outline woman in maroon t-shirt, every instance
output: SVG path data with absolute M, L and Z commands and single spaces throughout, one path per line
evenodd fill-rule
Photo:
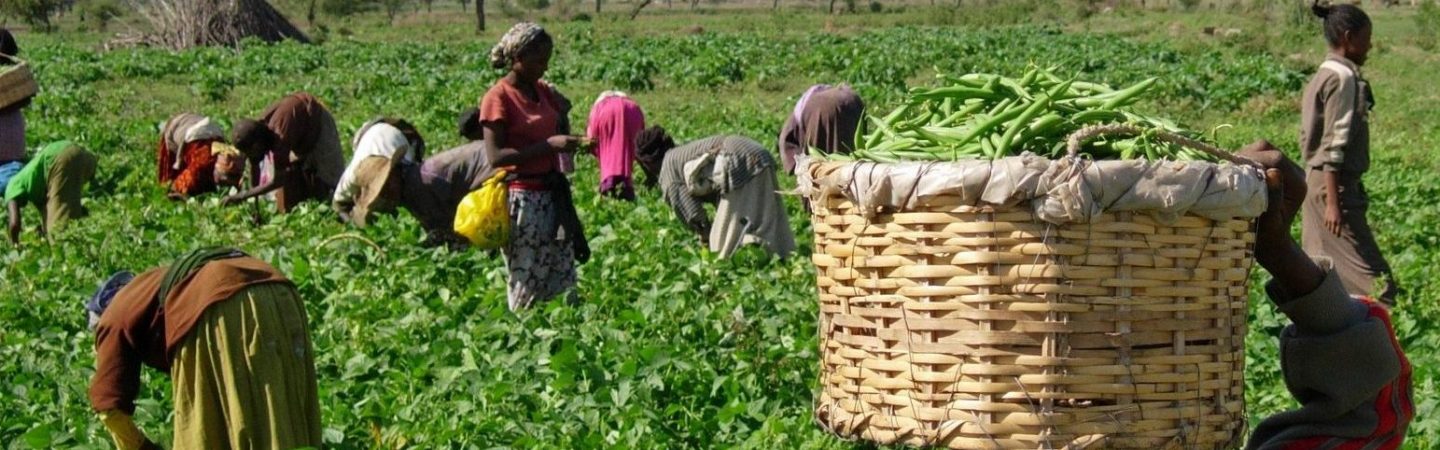
M 527 308 L 537 301 L 545 301 L 569 290 L 573 298 L 576 281 L 575 260 L 588 258 L 565 177 L 559 171 L 557 154 L 574 152 L 586 143 L 578 137 L 561 134 L 559 105 L 555 94 L 541 79 L 548 68 L 553 49 L 553 39 L 535 23 L 518 23 L 505 34 L 491 52 L 492 67 L 510 69 L 483 97 L 479 109 L 486 154 L 492 167 L 510 167 L 514 177 L 510 184 L 509 202 L 511 221 L 511 241 L 502 249 L 509 272 L 508 301 L 511 310 Z

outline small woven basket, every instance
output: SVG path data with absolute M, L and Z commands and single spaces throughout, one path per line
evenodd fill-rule
M 838 436 L 882 443 L 969 449 L 1123 448 L 1128 449 L 1215 449 L 1236 447 L 1244 434 L 1244 343 L 1248 280 L 1254 237 L 1251 219 L 1216 221 L 1189 214 L 1170 224 L 1134 212 L 1104 213 L 1093 222 L 1055 225 L 1038 220 L 1030 208 L 965 206 L 956 196 L 935 198 L 919 208 L 867 216 L 847 197 L 833 192 L 811 196 L 820 312 L 821 385 L 814 414 L 819 425 Z M 817 162 L 808 167 L 815 180 L 854 163 Z
M 6 55 L 0 55 L 0 59 L 12 64 L 7 66 L 0 66 L 0 109 L 5 109 L 27 98 L 34 96 L 39 90 L 28 62 Z

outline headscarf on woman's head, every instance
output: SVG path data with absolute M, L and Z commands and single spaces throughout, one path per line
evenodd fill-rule
M 545 34 L 545 30 L 540 26 L 532 22 L 521 22 L 516 24 L 502 36 L 499 43 L 493 47 L 490 53 L 490 62 L 493 68 L 499 69 L 507 67 L 520 53 L 538 37 Z
M 120 271 L 109 277 L 85 303 L 85 307 L 89 320 L 89 327 L 93 330 L 98 324 L 99 320 L 118 292 L 134 279 L 134 273 L 127 271 Z
M 18 44 L 13 35 L 8 29 L 0 28 L 0 54 L 16 57 L 19 55 L 19 51 Z

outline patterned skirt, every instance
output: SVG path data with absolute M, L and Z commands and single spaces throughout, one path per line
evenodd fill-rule
M 528 308 L 538 301 L 546 301 L 575 287 L 577 278 L 572 247 L 560 227 L 557 201 L 553 193 L 545 191 L 519 190 L 512 189 L 509 193 L 509 207 L 511 220 L 510 241 L 502 250 L 509 273 L 508 284 L 508 305 L 512 311 Z

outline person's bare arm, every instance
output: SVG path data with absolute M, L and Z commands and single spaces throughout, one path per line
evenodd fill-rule
M 522 149 L 509 147 L 503 138 L 505 129 L 503 124 L 494 122 L 487 122 L 482 124 L 486 157 L 492 167 L 514 166 L 532 160 L 540 158 L 553 158 L 557 154 L 561 152 L 573 151 L 579 144 L 579 139 L 574 137 L 562 135 L 553 136 L 543 142 L 538 142 Z
M 1260 141 L 1244 148 L 1240 155 L 1258 162 L 1264 167 L 1269 201 L 1267 211 L 1257 220 L 1256 261 L 1269 272 L 1285 291 L 1300 294 L 1312 292 L 1323 282 L 1327 273 L 1308 256 L 1294 240 L 1290 232 L 1291 226 L 1305 196 L 1304 171 L 1268 142 Z M 1296 297 L 1292 296 L 1275 301 L 1283 303 Z
M 19 236 L 22 228 L 21 221 L 21 212 L 22 205 L 20 201 L 13 200 L 8 202 L 8 233 L 10 241 L 14 244 L 19 245 Z
M 274 172 L 266 184 L 260 184 L 260 162 L 251 162 L 251 189 L 227 197 L 223 200 L 223 204 L 228 205 L 238 204 L 251 198 L 265 195 L 278 189 L 283 185 L 282 180 L 289 175 L 289 171 L 293 169 L 287 157 L 275 156 L 272 162 Z M 282 154 L 288 155 L 288 151 Z
M 1325 227 L 1328 231 L 1337 236 L 1341 235 L 1342 221 L 1342 212 L 1339 197 L 1339 172 L 1330 170 L 1324 171 L 1326 195 L 1326 202 L 1324 215 Z

